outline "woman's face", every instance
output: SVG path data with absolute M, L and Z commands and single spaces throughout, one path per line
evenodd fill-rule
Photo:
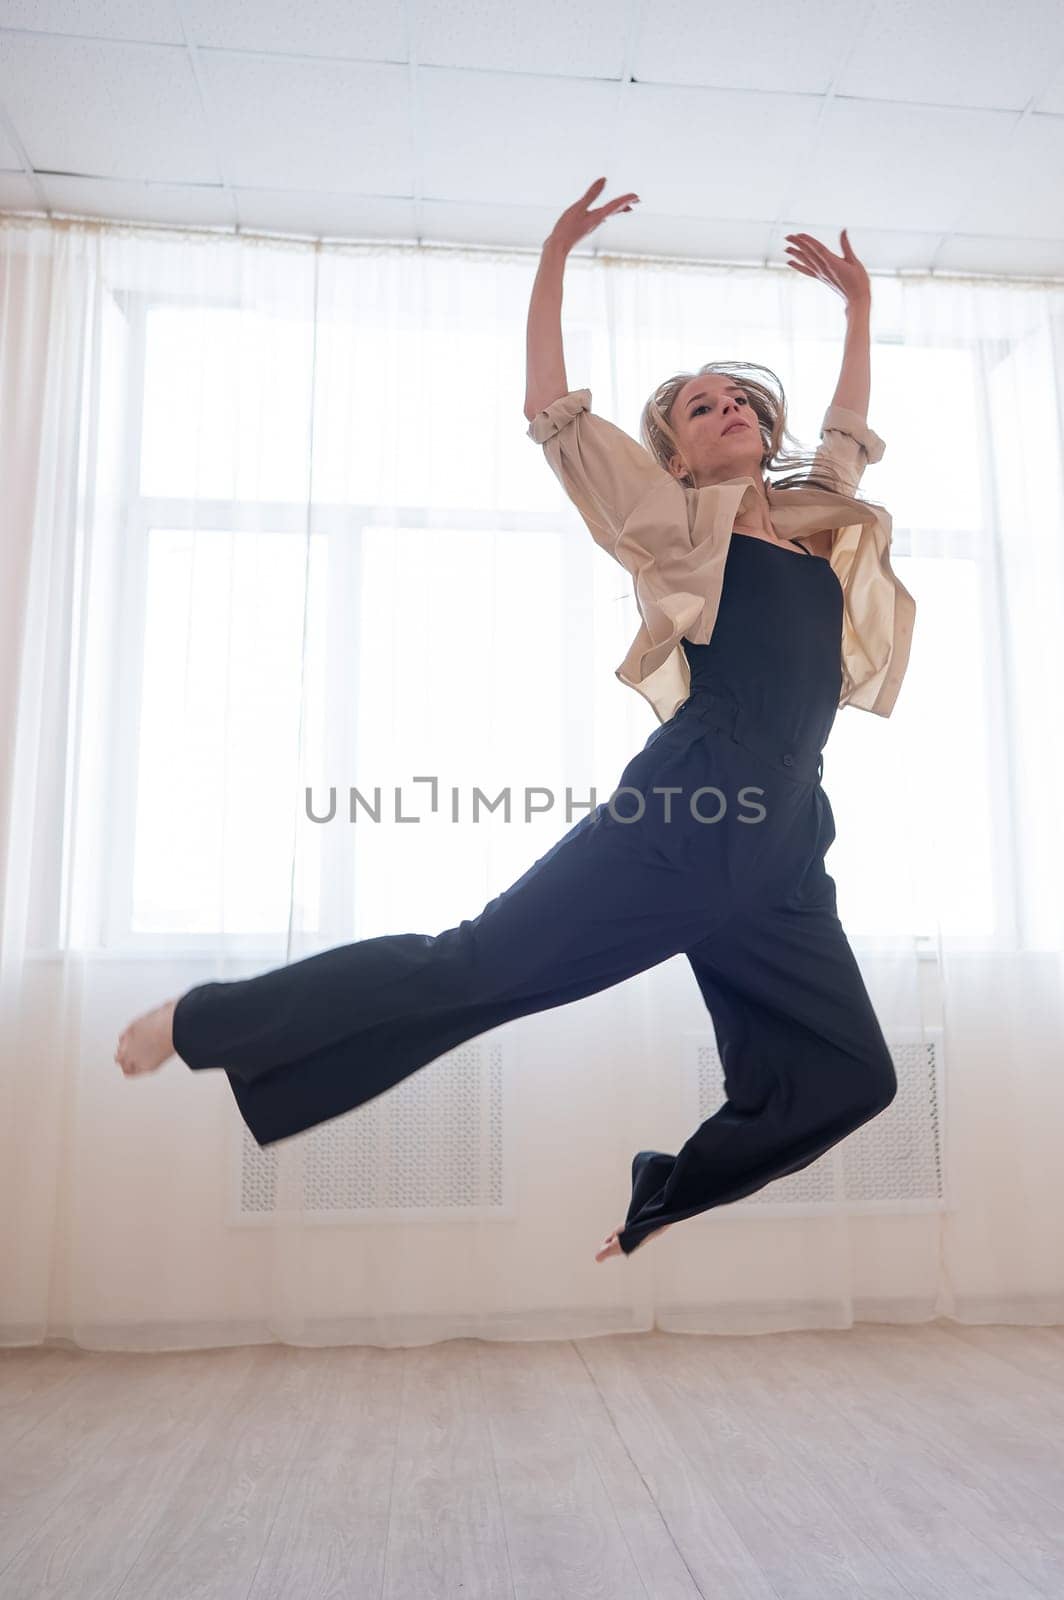
M 689 380 L 680 391 L 672 410 L 670 421 L 683 453 L 683 460 L 675 454 L 669 466 L 678 478 L 687 470 L 693 473 L 696 487 L 747 475 L 760 483 L 763 447 L 756 414 L 744 390 L 729 377 L 717 374 L 707 374 Z

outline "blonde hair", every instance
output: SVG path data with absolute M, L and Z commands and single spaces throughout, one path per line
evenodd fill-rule
M 710 362 L 693 372 L 678 373 L 659 384 L 644 406 L 640 421 L 640 439 L 644 446 L 670 474 L 670 458 L 677 453 L 687 465 L 670 420 L 680 391 L 694 378 L 709 374 L 726 376 L 744 389 L 756 417 L 762 441 L 761 470 L 786 467 L 793 469 L 785 478 L 772 481 L 772 488 L 814 487 L 858 498 L 836 478 L 824 461 L 814 470 L 816 453 L 784 448 L 784 440 L 797 441 L 787 428 L 787 405 L 782 383 L 770 369 L 748 362 Z M 679 475 L 679 482 L 691 487 L 695 486 L 689 467 Z

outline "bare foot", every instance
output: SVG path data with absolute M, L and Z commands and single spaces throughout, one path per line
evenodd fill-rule
M 138 1075 L 156 1070 L 174 1053 L 172 1021 L 176 1000 L 169 1000 L 134 1020 L 120 1035 L 114 1058 L 126 1076 Z
M 609 1235 L 600 1247 L 595 1256 L 596 1262 L 601 1262 L 612 1256 L 625 1254 L 620 1246 L 618 1236 L 624 1225 L 623 1224 Z M 636 1251 L 651 1239 L 668 1230 L 674 1224 L 668 1224 L 656 1229 L 635 1247 Z

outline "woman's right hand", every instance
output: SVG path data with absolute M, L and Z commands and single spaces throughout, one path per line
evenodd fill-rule
M 620 211 L 631 211 L 633 203 L 639 203 L 639 195 L 627 194 L 596 209 L 589 209 L 589 202 L 599 195 L 606 181 L 604 177 L 595 181 L 581 197 L 561 214 L 550 235 L 550 240 L 567 252 L 603 222 L 608 216 Z

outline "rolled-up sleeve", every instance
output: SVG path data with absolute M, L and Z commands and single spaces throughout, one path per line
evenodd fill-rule
M 620 561 L 616 543 L 632 511 L 651 493 L 671 484 L 682 499 L 679 485 L 638 441 L 591 410 L 591 390 L 582 389 L 564 394 L 533 418 L 527 430 L 528 436 L 542 446 L 545 457 L 597 543 Z
M 821 443 L 816 456 L 817 471 L 827 470 L 838 482 L 841 492 L 851 492 L 858 486 L 866 466 L 881 459 L 885 450 L 885 441 L 870 428 L 866 420 L 858 413 L 848 408 L 833 404 L 826 410 L 821 427 Z

